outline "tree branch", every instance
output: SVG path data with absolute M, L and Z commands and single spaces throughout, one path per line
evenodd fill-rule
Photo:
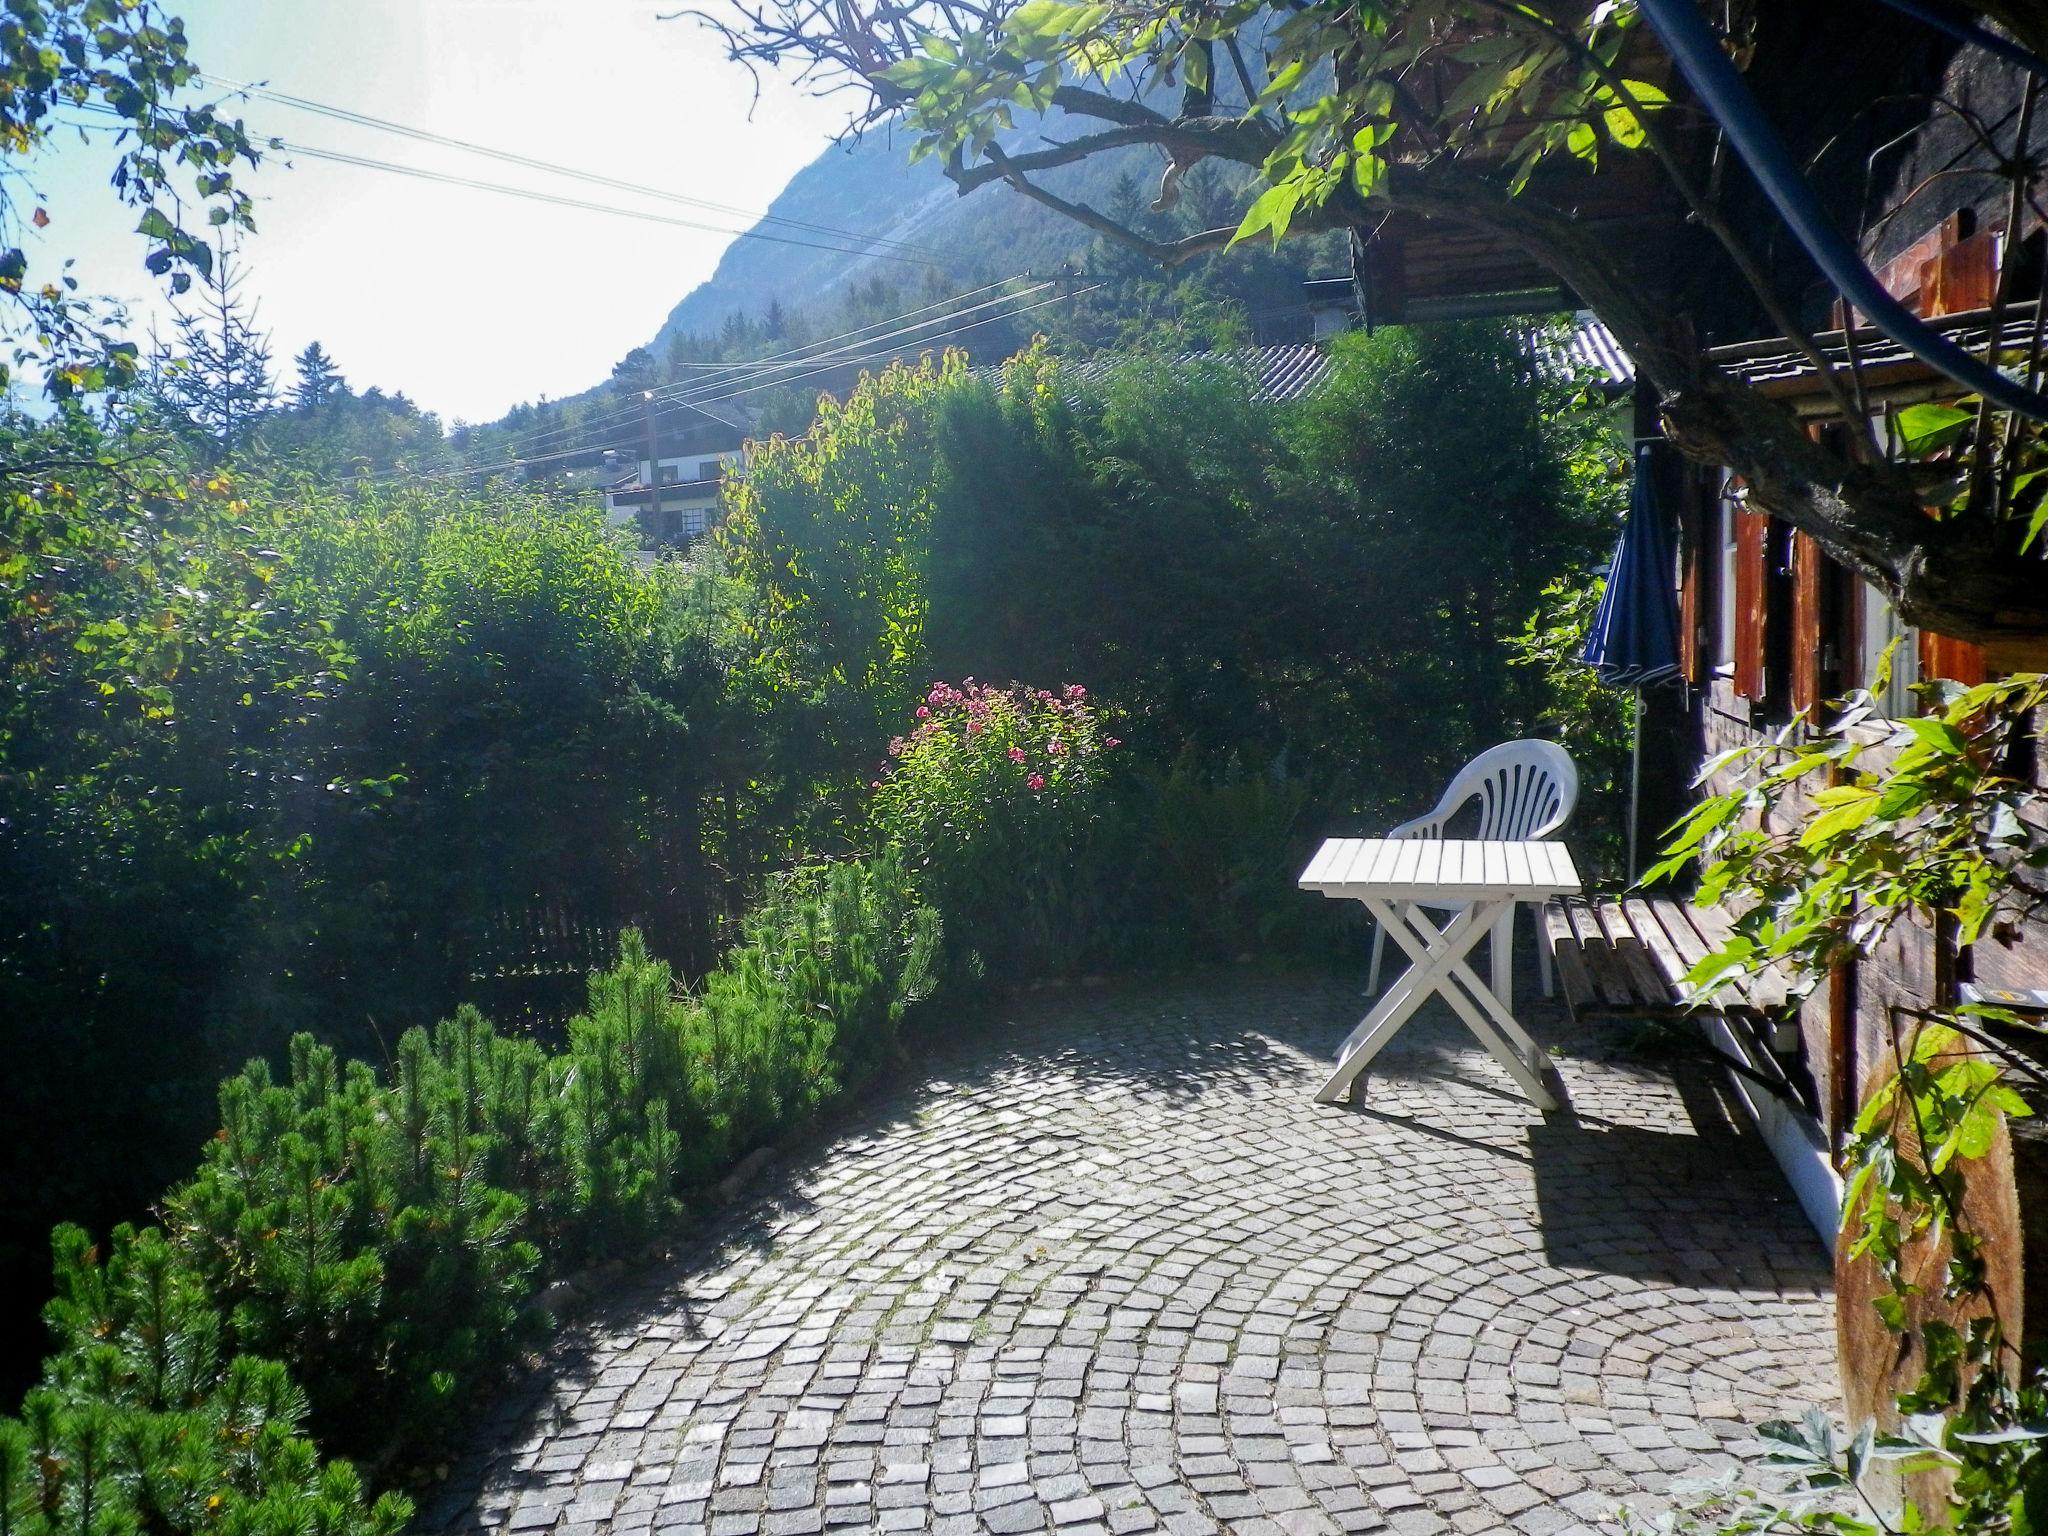
M 990 144 L 986 150 L 991 165 L 974 168 L 964 174 L 971 175 L 991 168 L 1022 194 L 1115 242 L 1137 251 L 1164 266 L 1175 267 L 1195 257 L 1228 246 L 1235 230 L 1213 229 L 1170 242 L 1155 241 L 1084 204 L 1067 200 L 1029 181 L 1025 176 L 1008 172 L 1011 162 L 998 145 Z M 962 184 L 962 196 L 984 181 Z
M 1781 298 L 1775 286 L 1736 231 L 1721 216 L 1718 208 L 1693 185 L 1690 175 L 1650 112 L 1644 109 L 1626 79 L 1567 28 L 1512 0 L 1473 0 L 1512 24 L 1531 25 L 1573 56 L 1582 66 L 1591 70 L 1633 116 L 1657 160 L 1695 218 L 1723 248 L 1764 309 L 1770 323 L 1798 349 L 1815 372 L 1843 420 L 1870 459 L 1880 457 L 1869 426 L 1837 371 Z
M 1702 361 L 1687 325 L 1658 300 L 1657 284 L 1623 264 L 1631 254 L 1645 263 L 1659 258 L 1528 196 L 1516 197 L 1454 166 L 1440 162 L 1428 168 L 1390 166 L 1385 200 L 1394 209 L 1486 233 L 1520 249 L 1568 283 L 1603 320 L 1663 397 L 1662 411 L 1674 441 L 1696 463 L 1727 466 L 1746 480 L 1752 504 L 1825 541 L 1831 552 L 1889 593 L 1907 620 L 1968 641 L 2038 633 L 2048 624 L 2038 566 L 2002 551 L 2000 526 L 1986 517 L 1931 518 L 1910 470 L 1885 462 L 1854 464 L 1811 438 L 1786 408 Z
M 1009 155 L 992 143 L 984 152 L 984 162 L 970 166 L 957 159 L 946 172 L 964 194 L 997 180 L 1014 181 L 1016 177 L 1077 162 L 1104 151 L 1136 144 L 1150 144 L 1195 157 L 1209 156 L 1252 165 L 1261 164 L 1274 137 L 1270 128 L 1231 117 L 1205 117 L 1188 119 L 1165 119 L 1095 132 L 1036 151 Z

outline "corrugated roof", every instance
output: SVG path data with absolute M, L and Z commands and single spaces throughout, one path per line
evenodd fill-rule
M 1243 369 L 1254 379 L 1253 398 L 1263 401 L 1285 401 L 1301 398 L 1327 375 L 1330 360 L 1325 349 L 1313 344 L 1288 344 L 1223 351 L 1188 350 L 1173 357 L 1174 366 L 1189 367 L 1205 364 L 1226 365 Z M 1100 383 L 1135 360 L 1130 354 L 1109 353 L 1078 361 L 1061 360 L 1061 376 L 1072 385 Z M 1008 364 L 983 365 L 970 370 L 974 376 L 997 383 L 1004 377 Z
M 1289 402 L 1311 394 L 1328 376 L 1331 360 L 1326 346 L 1314 343 L 1263 346 L 1226 351 L 1186 351 L 1172 359 L 1177 367 L 1216 362 L 1244 369 L 1253 379 L 1252 399 L 1263 402 Z M 1634 365 L 1611 332 L 1591 314 L 1584 314 L 1569 331 L 1547 326 L 1524 332 L 1540 367 L 1554 376 L 1578 381 L 1590 375 L 1606 388 L 1625 389 L 1634 383 Z M 1133 360 L 1128 354 L 1101 354 L 1091 359 L 1061 362 L 1062 375 L 1075 385 L 1101 382 Z M 999 382 L 1007 365 L 984 365 L 971 370 L 976 377 Z
M 1544 328 L 1527 334 L 1540 363 L 1547 365 L 1552 371 L 1575 379 L 1589 374 L 1612 389 L 1626 389 L 1634 384 L 1635 372 L 1633 362 L 1609 329 L 1591 313 L 1581 313 L 1568 331 Z

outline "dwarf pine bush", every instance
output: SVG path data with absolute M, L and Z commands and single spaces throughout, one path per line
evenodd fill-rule
M 345 1462 L 322 1463 L 307 1428 L 325 1451 L 421 1460 L 455 1428 L 465 1395 L 514 1361 L 542 1326 L 528 1300 L 541 1280 L 644 1249 L 686 1196 L 871 1073 L 890 1055 L 905 1007 L 931 987 L 937 916 L 915 904 L 899 861 L 888 857 L 803 870 L 784 878 L 744 923 L 740 943 L 693 994 L 629 932 L 615 966 L 591 978 L 589 1004 L 558 1053 L 498 1032 L 474 1009 L 402 1037 L 386 1074 L 300 1035 L 280 1076 L 259 1060 L 220 1086 L 220 1125 L 194 1177 L 165 1197 L 163 1229 L 116 1228 L 102 1249 L 72 1226 L 56 1233 L 57 1296 L 46 1312 L 57 1349 L 17 1422 L 0 1420 L 0 1536 L 132 1530 L 390 1536 L 410 1517 L 402 1499 L 370 1501 Z
M 372 1502 L 347 1462 L 324 1462 L 303 1430 L 308 1404 L 283 1364 L 248 1353 L 223 1355 L 221 1317 L 183 1253 L 160 1231 L 116 1228 L 104 1256 L 77 1227 L 63 1226 L 54 1235 L 57 1293 L 46 1313 L 58 1346 L 41 1385 L 26 1394 L 20 1421 L 0 1420 L 0 1536 L 52 1536 L 121 1531 L 232 1533 L 236 1536 L 396 1536 L 411 1514 L 406 1500 L 388 1493 Z

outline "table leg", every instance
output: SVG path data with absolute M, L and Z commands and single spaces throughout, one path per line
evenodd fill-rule
M 1398 1032 L 1432 991 L 1441 991 L 1451 966 L 1460 962 L 1486 930 L 1475 922 L 1478 905 L 1461 910 L 1443 930 L 1427 929 L 1409 913 L 1405 922 L 1392 903 L 1370 898 L 1364 904 L 1411 957 L 1411 966 L 1342 1044 L 1336 1067 L 1315 1096 L 1319 1103 L 1333 1103 L 1345 1094 L 1387 1042 Z
M 1539 1076 L 1548 1064 L 1545 1054 L 1470 967 L 1463 956 L 1476 946 L 1476 935 L 1459 950 L 1447 956 L 1439 968 L 1443 978 L 1433 988 L 1448 1001 L 1472 1033 L 1500 1063 L 1534 1103 L 1546 1110 L 1556 1109 L 1557 1104 Z M 1503 908 L 1512 904 L 1503 902 L 1474 903 L 1468 912 L 1482 931 L 1489 931 Z M 1416 922 L 1416 937 L 1421 938 L 1426 930 Z

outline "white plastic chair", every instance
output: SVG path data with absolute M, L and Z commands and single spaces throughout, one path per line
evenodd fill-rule
M 1567 823 L 1575 806 L 1579 779 L 1570 755 L 1555 742 L 1525 738 L 1493 746 L 1460 769 L 1434 810 L 1387 832 L 1387 838 L 1442 838 L 1451 819 L 1473 800 L 1479 801 L 1478 827 L 1465 836 L 1482 840 L 1535 840 L 1552 836 Z M 1497 922 L 1490 939 L 1492 989 L 1504 1007 L 1512 1008 L 1512 944 L 1517 907 L 1510 907 Z M 1368 992 L 1377 994 L 1386 931 L 1376 924 L 1372 948 Z M 1543 995 L 1554 992 L 1551 958 L 1538 930 L 1537 950 Z M 1456 912 L 1462 903 L 1414 903 L 1435 911 Z M 1532 922 L 1541 923 L 1532 907 Z

